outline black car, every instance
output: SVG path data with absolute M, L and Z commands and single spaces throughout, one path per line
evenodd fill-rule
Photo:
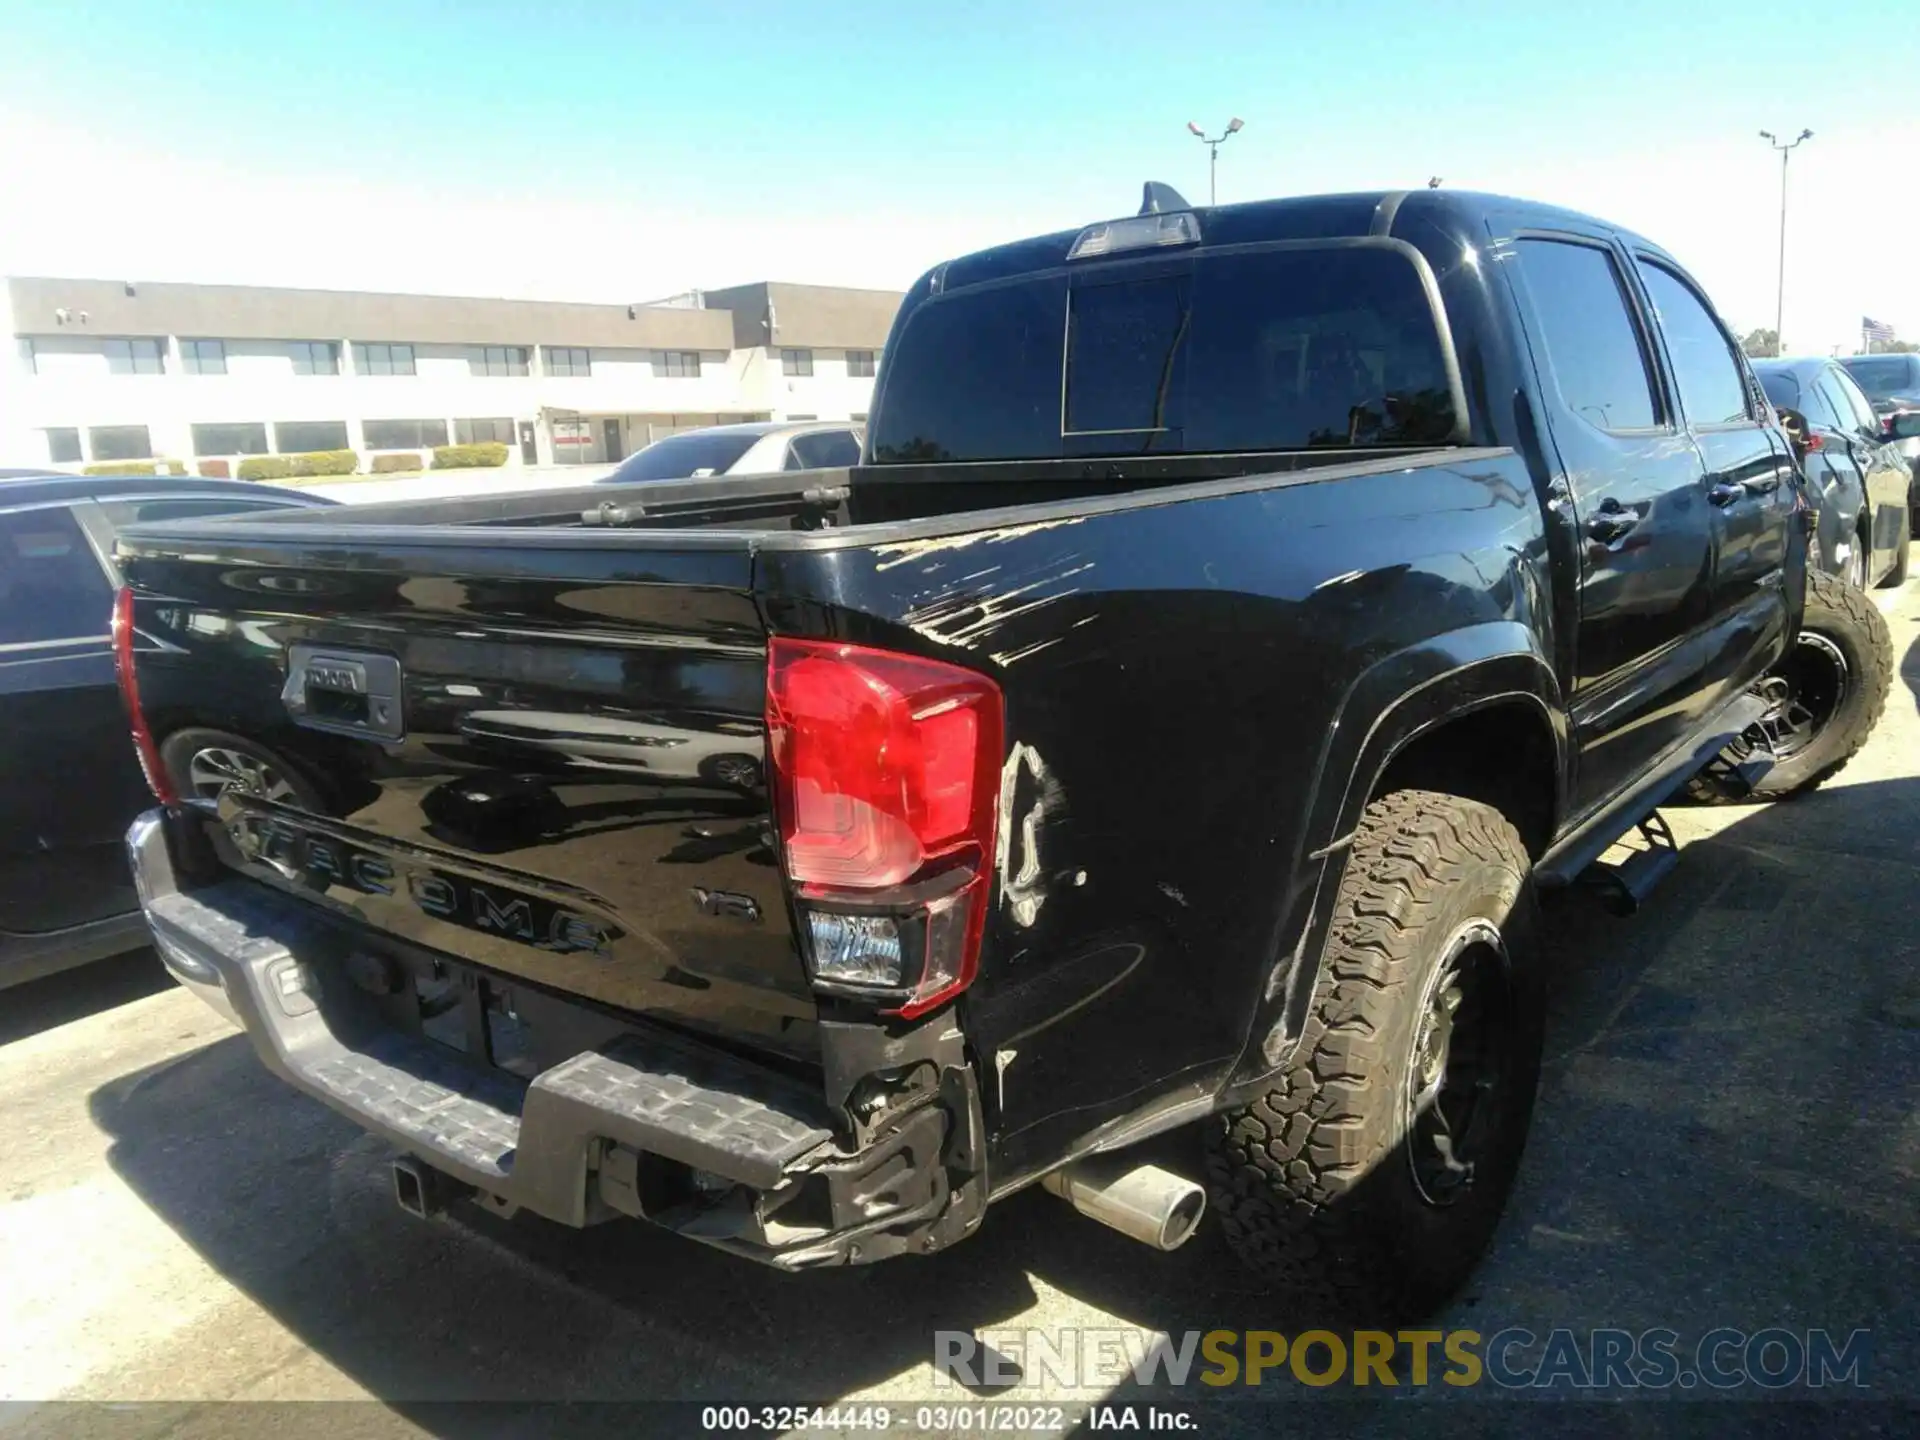
M 121 843 L 127 824 L 149 799 L 116 683 L 111 625 L 114 592 L 121 580 L 110 555 L 118 527 L 143 521 L 333 503 L 319 497 L 237 481 L 55 475 L 15 472 L 0 477 L 0 819 L 0 988 L 146 944 L 147 934 Z
M 1839 362 L 1864 392 L 1876 413 L 1882 417 L 1883 428 L 1891 426 L 1891 417 L 1902 412 L 1920 411 L 1920 354 L 1904 353 L 1847 357 Z M 1893 440 L 1913 472 L 1912 507 L 1920 513 L 1920 436 Z
M 1906 578 L 1911 529 L 1909 494 L 1912 471 L 1897 447 L 1909 430 L 1920 433 L 1920 414 L 1893 415 L 1884 424 L 1846 369 L 1832 359 L 1816 358 L 1755 360 L 1754 369 L 1772 405 L 1780 412 L 1800 458 L 1810 494 L 1820 508 L 1815 559 L 1828 572 L 1844 576 L 1861 589 L 1877 584 L 1898 584 Z

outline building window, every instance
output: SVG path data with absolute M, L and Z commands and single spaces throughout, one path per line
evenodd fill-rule
M 106 339 L 104 347 L 110 373 L 121 374 L 164 374 L 164 341 L 153 338 Z
M 477 419 L 456 419 L 454 423 L 455 441 L 459 444 L 496 443 L 510 444 L 514 442 L 514 422 L 508 418 L 481 418 Z
M 782 373 L 787 376 L 813 376 L 813 352 L 809 349 L 782 349 Z
M 184 372 L 191 374 L 227 374 L 226 356 L 223 341 L 210 339 L 185 339 L 180 342 Z
M 336 343 L 324 341 L 296 341 L 290 346 L 293 360 L 293 372 L 297 375 L 337 375 L 339 371 L 339 353 Z
M 280 454 L 291 454 L 345 450 L 350 448 L 347 424 L 342 421 L 308 421 L 304 422 L 275 422 L 273 429 L 276 449 Z
M 655 356 L 655 372 L 657 377 L 668 378 L 699 378 L 701 374 L 701 357 L 698 352 L 664 351 Z
M 131 426 L 91 427 L 87 433 L 93 458 L 97 461 L 144 459 L 152 457 L 148 428 L 143 425 Z
M 443 420 L 411 419 L 366 420 L 363 425 L 364 443 L 369 450 L 414 449 L 447 444 L 447 427 Z
M 525 376 L 529 373 L 527 348 L 506 346 L 473 347 L 469 356 L 471 373 L 477 376 Z
M 818 420 L 817 414 L 805 414 L 791 413 L 786 417 L 788 422 L 808 422 Z
M 353 346 L 355 369 L 359 374 L 377 376 L 411 376 L 416 374 L 414 348 L 411 344 L 359 343 Z
M 230 424 L 198 424 L 191 426 L 193 453 L 197 456 L 257 455 L 268 453 L 267 429 L 264 423 L 234 423 Z
M 591 351 L 584 347 L 565 347 L 547 346 L 546 352 L 548 374 L 564 377 L 588 377 L 591 373 Z
M 50 462 L 55 463 L 74 463 L 82 460 L 82 454 L 78 429 L 71 427 L 48 428 L 45 432 Z
M 876 373 L 876 361 L 875 352 L 870 350 L 848 350 L 847 355 L 848 376 L 855 378 L 873 378 Z

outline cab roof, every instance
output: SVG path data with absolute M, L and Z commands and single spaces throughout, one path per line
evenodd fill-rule
M 1635 248 L 1664 256 L 1661 247 L 1618 225 L 1579 212 L 1538 202 L 1475 192 L 1424 188 L 1291 197 L 1217 206 L 1188 206 L 1200 226 L 1199 250 L 1235 244 L 1380 236 L 1418 240 L 1421 230 L 1449 235 L 1463 243 L 1532 228 L 1607 231 Z M 932 290 L 942 292 L 1065 265 L 1069 248 L 1086 227 L 1077 227 L 981 250 L 935 267 L 922 281 Z

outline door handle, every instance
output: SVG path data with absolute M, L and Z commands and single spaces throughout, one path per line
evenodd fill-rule
M 1711 486 L 1706 495 L 1712 505 L 1725 507 L 1750 493 L 1746 486 L 1738 483 L 1718 482 Z
M 1622 538 L 1638 525 L 1640 517 L 1637 513 L 1617 507 L 1617 502 L 1608 501 L 1603 503 L 1599 511 L 1588 521 L 1587 530 L 1590 537 L 1603 544 L 1610 544 Z

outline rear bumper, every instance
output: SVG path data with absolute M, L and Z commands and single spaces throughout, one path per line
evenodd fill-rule
M 164 811 L 136 820 L 127 842 L 145 912 L 163 962 L 175 979 L 244 1029 L 267 1068 L 506 1213 L 522 1208 L 574 1227 L 628 1214 L 781 1268 L 798 1269 L 934 1251 L 973 1231 L 986 1207 L 979 1098 L 956 1028 L 942 1020 L 897 1037 L 866 1026 L 827 1026 L 826 1095 L 778 1072 L 666 1031 L 635 1025 L 613 1042 L 583 1051 L 527 1081 L 418 1035 L 368 1022 L 345 963 L 353 938 L 315 906 L 240 876 L 183 889 Z

